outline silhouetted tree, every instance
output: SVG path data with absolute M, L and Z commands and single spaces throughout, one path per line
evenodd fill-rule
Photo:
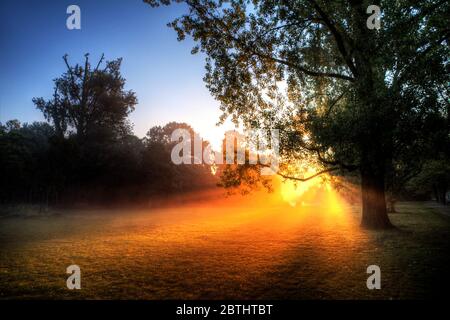
M 163 127 L 159 126 L 155 126 L 149 130 L 145 139 L 145 150 L 143 156 L 144 171 L 146 174 L 147 187 L 155 193 L 168 192 L 190 191 L 198 189 L 211 187 L 216 184 L 216 180 L 211 171 L 211 166 L 204 163 L 200 164 L 196 164 L 186 165 L 188 164 L 175 165 L 171 159 L 171 152 L 173 148 L 179 141 L 171 141 L 171 135 L 177 129 L 186 129 L 190 134 L 192 139 L 198 134 L 187 123 L 182 123 L 170 122 Z M 191 156 L 194 157 L 193 142 L 191 145 Z M 203 149 L 210 143 L 203 141 Z
M 402 150 L 415 147 L 405 132 L 414 137 L 431 134 L 422 130 L 424 121 L 430 116 L 448 117 L 449 56 L 449 40 L 448 17 L 450 13 L 450 2 L 438 0 L 418 1 L 370 1 L 362 0 L 340 1 L 317 0 L 277 1 L 268 0 L 252 1 L 240 1 L 186 0 L 190 11 L 170 24 L 177 31 L 179 41 L 190 35 L 198 44 L 192 53 L 200 51 L 207 55 L 205 82 L 213 95 L 220 102 L 224 115 L 251 128 L 277 128 L 282 129 L 281 156 L 292 163 L 311 153 L 324 165 L 324 172 L 358 170 L 361 179 L 362 201 L 362 225 L 371 228 L 386 228 L 391 226 L 386 210 L 385 185 L 388 168 L 397 162 Z M 367 7 L 374 4 L 380 5 L 383 11 L 380 31 L 367 28 Z M 144 0 L 154 6 L 180 1 L 160 0 Z M 308 178 L 291 176 L 295 180 Z
M 91 65 L 87 53 L 83 67 L 77 63 L 74 67 L 69 64 L 67 54 L 63 57 L 67 70 L 62 76 L 54 80 L 54 93 L 52 99 L 34 98 L 33 101 L 38 109 L 42 111 L 46 119 L 54 125 L 57 135 L 62 136 L 70 132 L 75 134 L 81 140 L 88 138 L 93 135 L 112 135 L 116 137 L 130 134 L 130 127 L 126 118 L 138 102 L 134 92 L 124 90 L 125 80 L 121 75 L 120 70 L 122 59 L 108 61 L 103 65 L 104 56 L 102 56 L 94 69 Z

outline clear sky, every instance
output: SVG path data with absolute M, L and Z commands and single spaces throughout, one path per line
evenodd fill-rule
M 189 54 L 193 44 L 190 40 L 178 42 L 174 31 L 165 25 L 187 11 L 183 4 L 166 7 L 153 8 L 139 0 L 0 0 L 0 123 L 12 119 L 19 119 L 22 123 L 44 119 L 30 100 L 35 97 L 51 98 L 53 86 L 52 80 L 66 70 L 62 57 L 66 52 L 71 62 L 82 62 L 85 53 L 91 53 L 90 58 L 95 62 L 103 52 L 108 60 L 123 57 L 122 72 L 127 81 L 126 87 L 136 92 L 139 102 L 130 118 L 134 125 L 135 134 L 142 138 L 152 125 L 163 125 L 170 121 L 186 122 L 190 124 L 215 146 L 219 145 L 224 129 L 215 126 L 220 114 L 218 102 L 211 97 L 202 80 L 204 73 L 204 56 Z M 66 29 L 67 7 L 73 3 L 81 8 L 81 30 L 70 30 Z

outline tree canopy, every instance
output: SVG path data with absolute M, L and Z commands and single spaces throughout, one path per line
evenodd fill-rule
M 278 128 L 282 130 L 281 154 L 285 161 L 293 163 L 313 154 L 324 165 L 326 171 L 358 171 L 361 178 L 363 210 L 362 225 L 373 228 L 390 227 L 385 200 L 386 175 L 401 163 L 415 165 L 414 161 L 405 161 L 409 154 L 427 152 L 430 141 L 436 138 L 434 127 L 439 124 L 440 136 L 448 141 L 449 127 L 449 27 L 450 5 L 448 1 L 434 0 L 411 1 L 319 0 L 276 1 L 270 0 L 240 0 L 224 1 L 202 0 L 173 1 L 167 0 L 144 0 L 152 6 L 168 5 L 174 2 L 186 2 L 189 12 L 168 24 L 177 32 L 179 41 L 190 35 L 196 43 L 192 53 L 201 52 L 206 55 L 206 73 L 204 79 L 210 92 L 221 104 L 223 115 L 250 128 Z M 382 9 L 380 30 L 369 29 L 367 25 L 369 5 L 378 5 Z
M 103 66 L 104 58 L 103 54 L 94 69 L 89 61 L 89 55 L 85 54 L 84 65 L 70 66 L 67 54 L 63 58 L 67 68 L 66 72 L 54 80 L 54 93 L 52 99 L 34 98 L 33 101 L 38 109 L 42 111 L 46 119 L 54 125 L 57 134 L 62 136 L 74 131 L 79 138 L 84 138 L 99 131 L 108 131 L 116 136 L 130 134 L 130 128 L 126 117 L 133 111 L 137 101 L 135 93 L 124 89 L 125 80 L 120 73 L 121 59 L 107 61 Z

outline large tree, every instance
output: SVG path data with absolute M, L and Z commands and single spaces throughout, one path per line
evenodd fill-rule
M 138 171 L 140 163 L 141 143 L 139 139 L 133 136 L 128 116 L 134 109 L 138 99 L 133 91 L 125 89 L 126 81 L 120 71 L 122 58 L 106 62 L 103 55 L 92 65 L 87 53 L 82 64 L 71 64 L 67 55 L 62 57 L 67 71 L 54 80 L 53 96 L 49 99 L 39 98 L 32 99 L 36 106 L 54 127 L 55 136 L 50 139 L 49 160 L 54 174 L 51 176 L 55 191 L 51 200 L 55 202 L 69 202 L 94 200 L 105 201 L 119 198 L 110 195 L 123 193 L 126 188 L 136 182 L 140 176 Z
M 424 129 L 430 117 L 448 117 L 449 49 L 449 30 L 450 2 L 439 0 L 364 1 L 360 0 L 251 0 L 220 1 L 204 0 L 172 1 L 168 0 L 144 0 L 152 6 L 174 2 L 186 2 L 189 12 L 169 24 L 177 31 L 179 41 L 190 35 L 198 45 L 192 51 L 206 53 L 206 84 L 213 96 L 220 101 L 224 115 L 251 128 L 282 128 L 281 155 L 292 162 L 310 153 L 320 160 L 326 172 L 354 170 L 359 172 L 362 192 L 362 225 L 371 228 L 385 228 L 391 226 L 386 210 L 385 181 L 388 169 L 416 144 L 416 139 L 428 134 Z M 382 10 L 380 30 L 369 28 L 366 21 L 374 22 L 367 11 L 369 5 L 378 5 Z
M 46 119 L 54 125 L 56 134 L 62 137 L 71 133 L 76 135 L 79 140 L 84 140 L 93 135 L 107 135 L 115 137 L 120 137 L 131 133 L 130 127 L 127 118 L 137 103 L 135 92 L 125 90 L 125 79 L 121 74 L 120 70 L 122 58 L 105 62 L 103 54 L 93 68 L 89 59 L 89 54 L 86 54 L 84 64 L 70 65 L 67 54 L 63 58 L 67 71 L 54 80 L 54 93 L 52 98 L 48 100 L 41 98 L 33 98 L 33 101 L 38 109 L 42 111 Z

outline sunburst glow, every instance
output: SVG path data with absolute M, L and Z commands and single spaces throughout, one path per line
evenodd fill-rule
M 322 175 L 324 176 L 314 178 L 303 182 L 292 180 L 287 179 L 281 182 L 280 189 L 281 196 L 283 200 L 289 204 L 294 207 L 301 203 L 303 205 L 307 202 L 312 200 L 319 189 L 329 192 L 332 192 L 331 182 L 327 175 Z M 306 169 L 303 174 L 305 178 L 313 175 L 320 170 L 311 166 Z

